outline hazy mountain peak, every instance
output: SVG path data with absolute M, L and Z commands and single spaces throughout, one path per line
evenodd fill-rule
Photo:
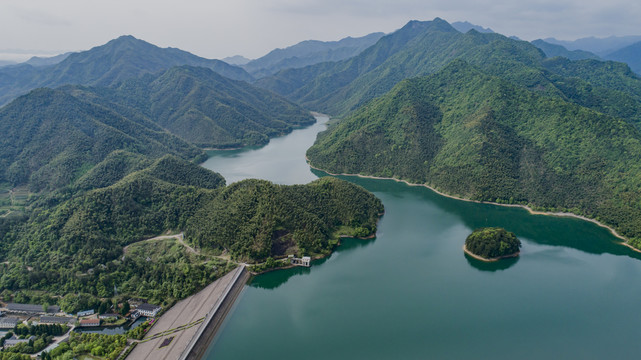
M 437 17 L 430 21 L 411 20 L 404 26 L 398 32 L 405 31 L 417 31 L 415 30 L 423 31 L 430 30 L 434 31 L 453 32 L 458 31 L 451 26 L 448 22 L 438 17 Z
M 362 37 L 347 37 L 337 41 L 328 41 L 306 40 L 285 48 L 274 49 L 264 56 L 249 62 L 242 67 L 250 72 L 255 76 L 262 77 L 270 75 L 284 69 L 293 68 L 300 68 L 322 62 L 343 60 L 357 55 L 374 44 L 385 34 L 379 32 L 369 34 Z
M 55 87 L 67 84 L 75 84 L 99 86 L 109 86 L 149 73 L 156 73 L 174 66 L 183 65 L 199 66 L 209 68 L 223 76 L 237 80 L 250 81 L 254 79 L 242 68 L 227 64 L 223 61 L 203 58 L 182 50 L 174 48 L 162 48 L 129 35 L 124 35 L 89 50 L 71 54 L 60 62 L 52 66 L 37 68 L 23 64 L 20 68 L 2 69 L 0 76 L 10 80 L 0 82 L 0 104 L 7 102 L 16 96 L 23 94 L 34 88 L 43 86 Z
M 250 62 L 252 60 L 240 55 L 235 55 L 233 56 L 224 58 L 221 60 L 231 65 L 234 65 L 239 66 L 244 65 Z
M 637 74 L 641 74 L 641 41 L 639 41 L 610 53 L 604 56 L 606 59 L 624 62 L 628 64 L 632 70 L 636 72 Z
M 462 22 L 458 21 L 460 22 L 454 22 L 450 25 L 460 32 L 465 33 L 466 33 L 471 30 L 473 30 L 477 31 L 481 33 L 494 33 L 494 31 L 490 28 L 485 28 L 481 26 L 470 23 L 467 21 Z

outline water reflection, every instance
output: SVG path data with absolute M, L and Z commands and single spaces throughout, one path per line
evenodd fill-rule
M 493 272 L 505 270 L 513 266 L 520 260 L 520 256 L 515 257 L 511 258 L 502 259 L 498 261 L 492 262 L 487 262 L 476 259 L 464 252 L 463 253 L 469 265 L 478 270 L 488 272 Z
M 355 176 L 337 176 L 343 179 L 359 185 L 374 193 L 384 193 L 389 196 L 399 196 L 403 194 L 410 194 L 435 205 L 442 211 L 456 216 L 464 224 L 472 230 L 483 227 L 501 227 L 513 232 L 520 238 L 526 238 L 538 244 L 573 248 L 591 254 L 610 254 L 620 256 L 626 256 L 641 260 L 641 254 L 621 245 L 617 240 L 608 230 L 597 225 L 580 219 L 572 218 L 530 214 L 526 209 L 485 204 L 459 200 L 442 196 L 424 187 L 407 185 L 393 180 L 382 180 L 363 178 Z M 318 170 L 313 170 L 314 174 L 320 177 L 330 175 Z
M 311 268 L 303 267 L 296 267 L 289 269 L 279 270 L 253 277 L 248 284 L 249 286 L 262 289 L 273 290 L 288 282 L 292 277 L 310 274 L 314 266 L 320 266 L 323 264 L 336 254 L 347 253 L 359 248 L 364 248 L 374 243 L 376 238 L 365 239 L 347 238 L 341 239 L 341 244 L 330 257 L 314 260 Z

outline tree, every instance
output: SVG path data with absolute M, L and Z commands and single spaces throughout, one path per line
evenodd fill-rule
M 130 310 L 130 306 L 128 302 L 126 301 L 125 301 L 120 312 L 123 316 L 127 314 Z

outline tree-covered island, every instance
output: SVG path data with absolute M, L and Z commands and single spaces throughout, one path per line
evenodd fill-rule
M 478 259 L 486 261 L 496 261 L 503 258 L 513 257 L 518 256 L 521 243 L 514 233 L 508 231 L 502 228 L 495 227 L 478 228 L 465 239 L 464 251 L 468 254 Z

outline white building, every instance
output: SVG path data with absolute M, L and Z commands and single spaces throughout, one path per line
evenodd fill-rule
M 144 303 L 139 305 L 136 309 L 136 310 L 140 315 L 148 317 L 155 317 L 160 310 L 162 309 L 160 306 L 146 303 Z
M 0 320 L 0 328 L 3 329 L 12 329 L 19 323 L 19 319 L 16 317 L 1 317 Z

